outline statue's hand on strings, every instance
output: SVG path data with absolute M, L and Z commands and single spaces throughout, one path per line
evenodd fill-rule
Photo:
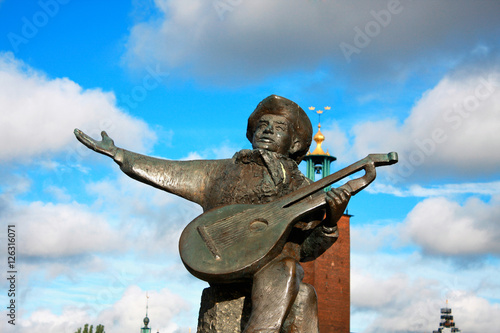
M 323 225 L 326 227 L 333 227 L 337 225 L 337 221 L 341 218 L 346 208 L 351 196 L 350 192 L 346 189 L 342 187 L 334 188 L 326 193 L 326 203 L 327 201 L 326 217 Z
M 105 131 L 101 131 L 102 140 L 100 141 L 95 140 L 78 129 L 74 129 L 74 133 L 76 137 L 79 141 L 90 149 L 107 156 L 114 157 L 118 149 L 114 144 L 113 140 L 109 137 Z

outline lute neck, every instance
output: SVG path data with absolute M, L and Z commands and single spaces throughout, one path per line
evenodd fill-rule
M 376 175 L 375 167 L 385 165 L 390 165 L 396 163 L 398 160 L 398 156 L 396 152 L 391 152 L 387 154 L 371 154 L 359 161 L 326 177 L 319 180 L 309 185 L 291 193 L 281 198 L 280 201 L 283 207 L 287 207 L 292 205 L 308 196 L 313 194 L 335 183 L 340 180 L 364 169 L 366 175 L 348 182 L 343 186 L 347 189 L 354 195 L 366 187 L 375 179 Z

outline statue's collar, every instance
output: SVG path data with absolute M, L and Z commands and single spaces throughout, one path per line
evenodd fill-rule
M 248 149 L 244 149 L 234 154 L 233 158 L 236 160 L 236 163 L 242 163 L 246 164 L 251 163 L 255 163 L 261 165 L 266 165 L 266 159 L 279 160 L 285 160 L 293 161 L 289 158 L 281 154 L 273 152 L 263 149 L 254 149 L 252 150 Z
M 236 163 L 248 164 L 253 163 L 266 167 L 270 174 L 276 186 L 277 185 L 290 180 L 290 173 L 296 166 L 295 161 L 281 154 L 261 149 L 255 149 L 253 150 L 245 149 L 236 153 L 233 157 Z

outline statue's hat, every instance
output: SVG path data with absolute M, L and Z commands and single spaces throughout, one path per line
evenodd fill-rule
M 299 163 L 309 150 L 312 138 L 312 126 L 309 118 L 302 108 L 294 102 L 286 98 L 275 95 L 271 95 L 261 101 L 251 115 L 249 116 L 247 130 L 247 137 L 250 142 L 252 142 L 254 133 L 257 127 L 258 122 L 263 115 L 268 114 L 273 114 L 283 116 L 289 121 L 294 133 L 293 132 L 294 141 L 299 140 L 299 149 L 290 157 Z

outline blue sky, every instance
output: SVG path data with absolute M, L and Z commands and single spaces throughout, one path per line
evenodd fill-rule
M 140 329 L 148 291 L 152 328 L 161 332 L 186 332 L 195 327 L 201 291 L 207 285 L 189 275 L 178 258 L 177 243 L 182 228 L 202 211 L 196 205 L 138 183 L 122 174 L 114 161 L 85 149 L 72 135 L 76 127 L 95 137 L 105 129 L 118 146 L 145 154 L 173 159 L 227 158 L 250 145 L 245 136 L 247 118 L 258 102 L 272 93 L 287 97 L 305 108 L 332 106 L 321 118 L 326 148 L 339 159 L 331 167 L 335 171 L 371 153 L 399 152 L 400 163 L 379 172 L 377 181 L 350 201 L 351 227 L 351 330 L 358 332 L 427 332 L 437 329 L 440 309 L 448 299 L 459 328 L 468 332 L 490 331 L 500 325 L 500 173 L 500 46 L 499 1 L 320 1 L 306 0 L 248 1 L 154 0 L 111 1 L 53 0 L 29 1 L 0 0 L 0 213 L 2 245 L 6 240 L 7 225 L 17 225 L 17 318 L 15 328 L 1 319 L 6 332 L 72 332 L 86 322 L 104 324 L 108 333 Z M 2 291 L 0 302 L 8 305 L 9 297 Z M 313 124 L 317 124 L 317 115 L 310 112 Z M 3 291 L 8 285 L 4 279 L 0 284 Z M 1 250 L 3 264 L 8 254 Z

